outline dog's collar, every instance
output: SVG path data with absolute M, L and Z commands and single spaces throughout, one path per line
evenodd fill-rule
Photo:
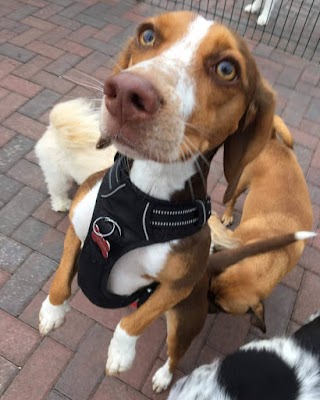
M 142 211 L 141 221 L 146 241 L 153 240 L 159 241 L 158 232 L 161 231 L 161 237 L 167 230 L 169 234 L 168 241 L 172 235 L 178 238 L 189 236 L 197 231 L 202 226 L 206 223 L 211 214 L 211 203 L 209 195 L 205 200 L 197 199 L 195 201 L 177 204 L 170 201 L 162 200 L 155 198 L 144 193 L 132 183 L 129 177 L 129 169 L 130 161 L 124 156 L 117 153 L 115 157 L 115 162 L 108 174 L 107 193 L 101 193 L 101 198 L 109 200 L 114 194 L 125 189 L 124 192 L 132 192 L 139 203 L 140 204 L 136 204 L 138 210 Z M 133 208 L 131 203 L 128 208 Z

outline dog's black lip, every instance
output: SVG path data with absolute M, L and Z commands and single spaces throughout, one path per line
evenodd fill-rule
M 100 138 L 96 145 L 97 150 L 98 149 L 102 149 L 108 147 L 111 143 L 111 142 L 110 138 Z

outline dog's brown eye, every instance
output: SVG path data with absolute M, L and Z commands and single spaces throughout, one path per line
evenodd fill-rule
M 237 72 L 236 67 L 229 61 L 225 60 L 220 62 L 216 65 L 216 72 L 218 76 L 224 80 L 229 81 L 235 80 L 237 76 Z
M 146 46 L 153 46 L 156 36 L 154 30 L 149 28 L 140 33 L 139 37 L 139 41 L 141 45 Z

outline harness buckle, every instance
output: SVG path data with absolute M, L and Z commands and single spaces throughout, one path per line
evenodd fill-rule
M 201 226 L 205 225 L 205 224 L 210 217 L 211 215 L 211 201 L 209 196 L 207 196 L 206 200 L 196 200 L 197 209 L 198 209 L 199 218 L 198 225 Z

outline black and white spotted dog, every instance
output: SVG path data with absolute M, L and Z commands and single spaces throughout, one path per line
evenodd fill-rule
M 171 390 L 168 400 L 320 400 L 320 312 L 310 317 L 309 322 L 301 328 L 291 337 L 277 337 L 269 340 L 255 341 L 244 346 L 234 353 L 227 356 L 221 360 L 217 360 L 210 364 L 199 367 L 189 375 L 179 380 Z

